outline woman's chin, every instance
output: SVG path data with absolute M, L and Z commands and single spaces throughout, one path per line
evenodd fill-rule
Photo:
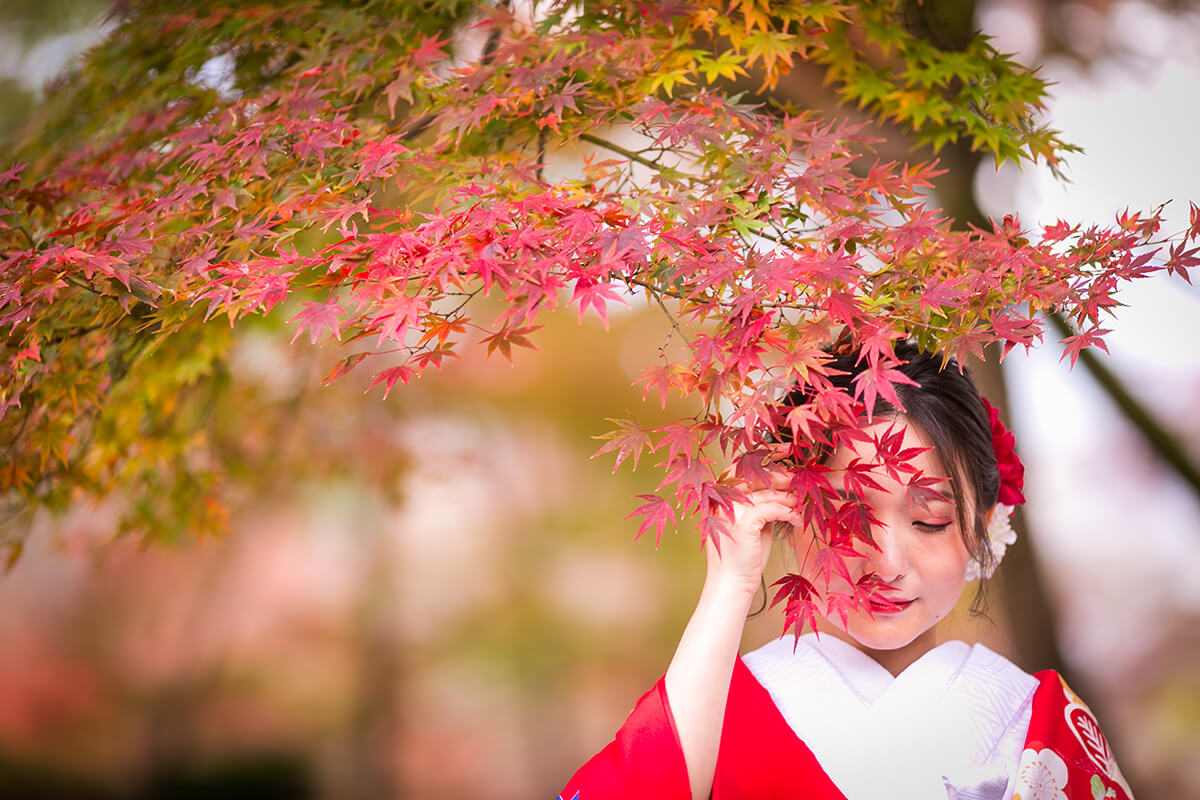
M 898 613 L 875 614 L 873 618 L 865 616 L 850 619 L 846 627 L 837 626 L 841 637 L 862 651 L 883 653 L 914 648 L 924 650 L 930 649 L 935 643 L 932 626 L 925 626 L 920 620 L 906 619 L 909 609 Z

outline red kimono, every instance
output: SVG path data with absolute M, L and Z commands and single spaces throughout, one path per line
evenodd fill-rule
M 847 800 L 805 744 L 794 734 L 768 693 L 739 658 L 734 667 L 711 800 L 770 800 L 803 797 L 809 800 Z M 1032 714 L 1017 771 L 1003 796 L 1015 800 L 1131 800 L 1131 793 L 1092 714 L 1053 670 L 1036 674 L 1039 684 L 1033 696 Z M 691 800 L 687 772 L 662 679 L 639 701 L 615 740 L 583 766 L 568 783 L 559 800 L 595 800 L 611 798 L 626 800 Z

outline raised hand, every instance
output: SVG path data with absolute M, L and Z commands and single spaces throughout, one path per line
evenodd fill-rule
M 698 604 L 685 630 L 665 677 L 667 694 L 678 731 L 694 799 L 707 798 L 711 790 L 732 671 L 737 656 L 746 616 L 770 554 L 775 522 L 800 523 L 793 496 L 785 491 L 789 480 L 786 472 L 773 473 L 771 487 L 745 487 L 745 500 L 734 503 L 732 518 L 718 540 L 706 542 L 707 574 Z
M 734 503 L 734 515 L 727 527 L 727 532 L 715 542 L 711 540 L 705 543 L 707 562 L 706 584 L 717 583 L 732 589 L 750 590 L 751 595 L 757 589 L 770 554 L 775 522 L 782 522 L 792 525 L 800 524 L 800 517 L 795 507 L 795 498 L 786 491 L 790 479 L 786 472 L 773 472 L 771 487 L 757 489 L 745 486 L 746 501 Z

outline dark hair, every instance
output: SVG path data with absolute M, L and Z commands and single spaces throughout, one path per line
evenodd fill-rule
M 948 470 L 960 528 L 968 551 L 987 573 L 996 560 L 987 536 L 986 514 L 997 501 L 1000 481 L 988 415 L 978 391 L 966 370 L 955 360 L 924 351 L 911 342 L 903 341 L 894 346 L 895 356 L 904 363 L 894 368 L 917 384 L 893 384 L 903 411 L 881 397 L 877 398 L 871 415 L 886 418 L 901 415 L 927 438 L 943 466 Z M 854 377 L 867 369 L 866 359 L 855 351 L 832 355 L 828 365 L 832 385 L 853 395 Z M 797 388 L 784 401 L 784 407 L 808 403 L 809 393 Z M 970 487 L 973 510 L 972 519 L 967 519 L 968 505 L 964 487 Z M 977 610 L 982 604 L 982 593 L 976 595 L 973 608 Z

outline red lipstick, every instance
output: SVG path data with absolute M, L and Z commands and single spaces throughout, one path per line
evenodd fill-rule
M 870 609 L 873 614 L 893 614 L 902 612 L 916 600 L 914 599 L 901 600 L 897 599 L 871 600 L 868 604 Z

